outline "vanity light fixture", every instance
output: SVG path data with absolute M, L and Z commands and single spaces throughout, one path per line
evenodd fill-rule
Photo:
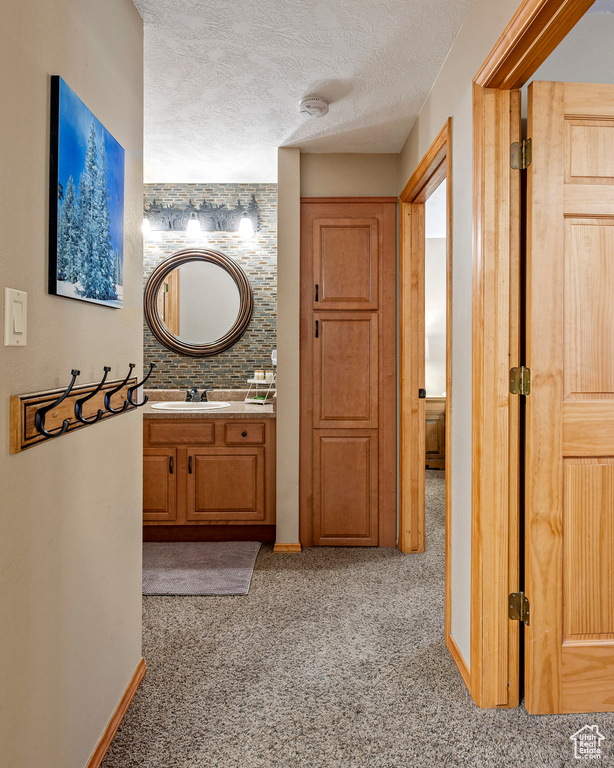
M 186 232 L 188 236 L 193 239 L 198 239 L 200 235 L 201 231 L 200 223 L 197 216 L 195 212 L 192 212 L 186 227 Z
M 239 226 L 239 232 L 242 238 L 250 238 L 254 236 L 254 231 L 253 224 L 251 218 L 244 214 L 241 218 Z

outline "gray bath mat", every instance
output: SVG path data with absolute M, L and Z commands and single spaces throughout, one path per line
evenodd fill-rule
M 256 558 L 261 545 L 259 542 L 143 542 L 143 595 L 240 595 L 248 593 Z

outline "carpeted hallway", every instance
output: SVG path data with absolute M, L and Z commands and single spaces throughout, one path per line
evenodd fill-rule
M 443 641 L 444 539 L 443 471 L 427 471 L 427 553 L 406 556 L 393 549 L 314 548 L 297 555 L 274 555 L 269 545 L 260 552 L 248 597 L 144 597 L 144 654 L 149 670 L 102 766 L 108 768 L 400 768 L 431 766 L 556 767 L 578 765 L 569 736 L 584 725 L 596 723 L 605 738 L 600 766 L 614 766 L 614 714 L 532 717 L 523 710 L 482 711 L 472 703 Z

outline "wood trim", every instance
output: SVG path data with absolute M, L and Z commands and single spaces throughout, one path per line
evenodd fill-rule
M 423 552 L 425 545 L 425 400 L 418 397 L 418 390 L 425 387 L 424 328 L 425 204 L 402 202 L 400 221 L 400 327 L 399 365 L 400 371 L 399 393 L 400 401 L 399 474 L 399 548 L 402 553 Z
M 126 713 L 137 690 L 146 673 L 146 666 L 144 658 L 141 658 L 131 678 L 125 691 L 85 768 L 99 768 L 113 740 L 121 722 Z
M 418 389 L 424 386 L 424 204 L 430 194 L 446 177 L 451 189 L 451 139 L 452 121 L 448 119 L 407 183 L 400 197 L 400 352 L 399 364 L 400 376 L 399 525 L 399 549 L 406 553 L 424 551 L 425 401 L 418 399 Z M 447 245 L 446 288 L 447 292 L 446 345 L 446 467 L 446 537 L 450 522 L 451 397 L 451 306 L 452 294 L 451 195 L 448 189 L 447 200 Z M 446 562 L 449 568 L 449 542 L 446 538 Z M 450 598 L 447 594 L 447 615 Z
M 405 186 L 400 196 L 400 201 L 406 203 L 424 203 L 429 195 L 421 196 L 426 186 L 434 179 L 438 179 L 434 185 L 436 187 L 445 178 L 447 167 L 445 162 L 446 158 L 446 147 L 451 131 L 451 118 L 446 123 L 436 137 Z
M 452 369 L 452 346 L 453 330 L 452 317 L 453 294 L 453 197 L 452 160 L 452 119 L 448 118 L 446 127 L 446 213 L 447 217 L 446 234 L 446 388 L 445 415 L 445 561 L 445 588 L 444 633 L 447 643 L 449 638 L 453 642 L 451 635 L 451 552 L 452 506 L 451 474 L 452 460 L 452 400 L 453 392 Z M 470 688 L 469 683 L 465 680 L 466 687 Z
M 478 72 L 473 82 L 479 86 L 507 90 L 517 89 L 526 83 L 531 76 L 569 32 L 592 5 L 595 0 L 524 0 Z
M 381 203 L 398 203 L 398 197 L 300 197 L 300 203 Z
M 452 119 L 449 117 L 401 193 L 401 220 L 400 235 L 401 257 L 400 279 L 401 283 L 400 346 L 400 424 L 401 434 L 399 464 L 400 469 L 399 530 L 399 548 L 402 552 L 423 550 L 412 548 L 412 534 L 420 540 L 424 549 L 424 488 L 421 497 L 421 509 L 412 502 L 413 521 L 407 521 L 403 502 L 405 482 L 410 486 L 406 493 L 412 493 L 412 483 L 404 468 L 413 462 L 404 449 L 403 434 L 414 428 L 422 431 L 418 441 L 422 449 L 421 464 L 416 460 L 413 475 L 420 475 L 424 484 L 424 413 L 416 426 L 411 425 L 412 415 L 405 412 L 408 395 L 404 381 L 415 387 L 415 383 L 411 382 L 413 361 L 406 345 L 409 341 L 406 326 L 411 330 L 414 349 L 424 344 L 424 306 L 417 320 L 410 312 L 407 324 L 403 299 L 412 290 L 411 267 L 406 270 L 407 259 L 416 258 L 419 263 L 414 269 L 414 278 L 424 275 L 424 234 L 422 234 L 422 249 L 412 252 L 412 240 L 406 217 L 407 207 L 424 210 L 425 201 L 443 179 L 447 179 L 446 212 L 447 217 L 446 268 L 446 339 L 445 470 L 445 590 L 444 633 L 447 641 L 456 645 L 451 637 L 451 482 L 452 446 L 452 303 L 453 296 L 452 275 L 453 244 L 452 240 Z M 468 672 L 463 678 L 469 689 Z
M 301 543 L 275 543 L 273 552 L 278 553 L 301 553 Z
M 469 669 L 466 662 L 453 638 L 450 634 L 446 634 L 445 638 L 446 644 L 451 656 L 459 671 L 465 685 L 470 692 L 471 690 L 471 677 Z
M 519 425 L 517 404 L 510 405 L 509 367 L 519 364 L 520 173 L 511 169 L 509 159 L 509 144 L 520 139 L 520 92 L 474 87 L 474 243 L 472 321 L 472 376 L 473 398 L 472 423 L 471 635 L 471 695 L 481 707 L 517 706 L 519 678 L 518 657 L 518 628 L 507 617 L 507 596 L 517 590 L 519 562 L 517 537 L 519 520 L 517 480 L 512 481 L 511 472 L 518 470 Z

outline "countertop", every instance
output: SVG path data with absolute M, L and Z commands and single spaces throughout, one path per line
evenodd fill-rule
M 190 412 L 182 412 L 153 409 L 151 404 L 157 401 L 185 401 L 185 392 L 181 390 L 145 390 L 145 394 L 149 395 L 149 402 L 142 409 L 143 417 L 151 419 L 203 419 L 207 420 L 216 419 L 251 419 L 276 418 L 274 404 L 256 405 L 244 403 L 245 390 L 235 390 L 207 391 L 208 400 L 212 401 L 219 400 L 230 402 L 230 406 L 219 410 Z

